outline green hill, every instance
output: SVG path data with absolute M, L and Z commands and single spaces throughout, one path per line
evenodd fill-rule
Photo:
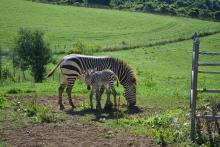
M 52 48 L 56 45 L 60 45 L 56 48 L 62 48 L 63 50 L 64 45 L 71 46 L 75 40 L 82 40 L 89 44 L 104 46 L 119 44 L 147 44 L 166 40 L 170 40 L 192 36 L 195 31 L 201 32 L 220 31 L 220 23 L 204 21 L 193 19 L 177 17 L 165 16 L 142 13 L 98 9 L 67 6 L 52 5 L 48 4 L 35 3 L 30 1 L 18 0 L 1 0 L 0 9 L 0 44 L 3 48 L 8 49 L 12 47 L 19 28 L 25 27 L 44 30 L 46 39 L 50 43 Z

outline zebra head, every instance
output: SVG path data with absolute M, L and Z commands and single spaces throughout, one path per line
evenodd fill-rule
M 92 76 L 95 71 L 96 70 L 91 69 L 91 70 L 84 71 L 83 73 L 85 77 L 85 82 L 87 86 L 87 89 L 90 90 L 91 88 L 91 84 Z
M 130 80 L 130 82 L 123 88 L 125 88 L 124 95 L 128 103 L 128 107 L 130 107 L 135 106 L 136 102 L 136 78 L 132 77 Z

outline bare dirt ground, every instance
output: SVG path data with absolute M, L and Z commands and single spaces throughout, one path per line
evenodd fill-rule
M 107 129 L 98 127 L 94 124 L 86 124 L 76 123 L 76 120 L 83 116 L 78 115 L 66 114 L 67 115 L 63 121 L 69 121 L 70 123 L 63 123 L 63 122 L 44 124 L 34 124 L 30 122 L 21 127 L 15 128 L 6 127 L 3 132 L 0 132 L 0 140 L 7 143 L 10 146 L 15 146 L 24 147 L 28 146 L 35 147 L 39 147 L 43 146 L 48 147 L 52 146 L 59 147 L 66 147 L 70 146 L 75 147 L 104 147 L 102 146 L 111 147 L 144 147 L 153 146 L 151 142 L 147 137 L 141 136 L 131 135 L 125 132 L 109 128 Z M 50 105 L 56 107 L 58 110 L 57 101 L 57 97 L 45 97 L 38 102 L 43 105 Z M 32 99 L 32 96 L 21 97 L 21 100 L 28 100 Z M 64 99 L 64 103 L 67 109 L 69 108 L 68 101 Z M 74 120 L 74 123 L 71 124 L 71 120 Z M 82 97 L 78 99 L 84 99 Z
M 82 125 L 78 124 L 73 126 L 64 126 L 56 124 L 50 124 L 46 125 L 30 125 L 24 128 L 13 130 L 8 130 L 0 134 L 2 140 L 8 143 L 13 146 L 65 146 L 88 147 L 101 147 L 105 146 L 124 147 L 130 146 L 135 147 L 143 147 L 150 146 L 149 141 L 145 137 L 128 135 L 122 135 L 122 133 L 117 134 L 115 132 L 104 129 L 100 130 L 96 127 L 92 125 Z M 109 132 L 115 134 L 113 137 L 108 137 Z

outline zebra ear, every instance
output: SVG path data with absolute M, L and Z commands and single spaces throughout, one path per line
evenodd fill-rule
M 86 71 L 84 69 L 82 72 L 82 75 L 85 75 L 86 73 Z
M 95 69 L 92 69 L 88 72 L 93 73 L 97 71 L 97 68 L 93 68 Z

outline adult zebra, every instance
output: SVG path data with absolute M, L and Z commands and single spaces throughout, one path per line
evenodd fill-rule
M 66 56 L 57 64 L 57 66 L 53 68 L 47 77 L 50 77 L 54 73 L 58 66 L 60 66 L 63 78 L 63 82 L 60 84 L 59 89 L 59 97 L 58 104 L 60 105 L 60 109 L 64 109 L 64 106 L 62 102 L 62 95 L 64 91 L 65 87 L 68 96 L 69 104 L 73 107 L 71 108 L 75 108 L 71 98 L 71 94 L 72 88 L 76 79 L 81 75 L 82 75 L 84 71 L 90 70 L 96 68 L 98 72 L 105 69 L 109 69 L 113 71 L 118 77 L 120 84 L 122 84 L 124 88 L 124 95 L 127 101 L 128 105 L 128 107 L 133 107 L 136 103 L 136 78 L 132 70 L 127 64 L 120 60 L 109 56 L 90 56 L 75 54 L 71 54 Z

